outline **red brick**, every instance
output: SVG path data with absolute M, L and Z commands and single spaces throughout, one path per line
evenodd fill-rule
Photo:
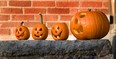
M 103 13 L 108 14 L 109 12 L 109 10 L 107 9 L 101 9 L 101 10 Z
M 25 26 L 29 27 L 33 27 L 35 25 L 39 23 L 40 22 L 25 22 Z
M 10 20 L 10 15 L 0 15 L 0 21 L 6 21 Z
M 86 8 L 80 8 L 79 7 L 78 12 L 84 11 L 88 11 L 89 8 L 88 7 Z M 95 9 L 93 8 L 90 10 L 93 11 Z
M 0 27 L 5 28 L 9 28 L 18 26 L 20 23 L 18 22 L 0 22 Z
M 58 19 L 58 15 L 43 15 L 43 18 L 44 22 L 47 21 L 57 21 Z M 39 21 L 40 19 L 40 15 L 36 16 L 36 21 Z
M 102 2 L 109 1 L 107 0 L 79 0 L 81 1 L 93 1 Z M 75 1 L 76 0 L 74 0 L 74 1 Z M 78 0 L 77 0 L 77 1 L 78 1 Z
M 46 9 L 44 8 L 25 8 L 24 11 L 25 14 L 39 14 L 40 13 L 45 14 L 46 13 Z
M 100 11 L 104 13 L 108 13 L 108 8 L 96 8 L 98 9 L 93 9 L 93 11 Z
M 61 15 L 60 18 L 61 21 L 70 21 L 73 16 L 71 15 Z
M 55 6 L 55 1 L 33 1 L 33 6 L 44 7 L 51 7 Z
M 50 28 L 51 28 L 54 23 L 58 23 L 54 21 L 52 22 L 47 22 L 47 27 Z
M 62 22 L 63 21 L 55 21 L 51 22 L 47 22 L 47 27 L 50 28 L 51 28 L 54 23 Z M 65 23 L 66 23 L 69 28 L 69 23 L 67 22 L 63 22 Z
M 10 35 L 10 29 L 8 29 L 0 28 L 0 35 Z
M 32 1 L 30 0 L 8 0 L 11 1 Z
M 12 20 L 34 20 L 34 15 L 13 15 L 12 18 Z
M 69 14 L 69 8 L 48 8 L 47 12 L 50 14 Z
M 0 8 L 0 14 L 22 14 L 23 12 L 22 8 Z
M 61 1 L 59 2 L 64 1 L 73 1 L 71 0 L 54 0 L 57 1 Z
M 0 6 L 7 6 L 7 1 L 0 1 Z
M 79 11 L 78 10 L 77 8 L 70 8 L 70 14 L 74 15 L 75 14 Z
M 102 2 L 98 2 L 90 1 L 84 1 L 80 3 L 81 6 L 79 7 L 102 7 Z
M 101 11 L 106 14 L 108 14 L 109 10 L 108 12 L 108 8 L 98 8 L 96 9 L 94 8 L 90 10 L 94 11 L 97 10 Z M 79 12 L 84 11 L 88 11 L 86 7 L 86 9 L 82 8 L 83 9 L 79 9 Z
M 38 21 L 33 21 L 31 22 L 25 22 L 25 26 L 30 27 L 36 26 L 34 25 L 41 23 Z M 46 25 L 46 22 L 43 23 Z
M 108 4 L 110 3 L 106 2 L 103 2 L 103 7 L 109 7 Z
M 9 6 L 18 6 L 23 7 L 27 7 L 31 6 L 31 1 L 9 1 Z
M 0 22 L 0 27 L 5 28 L 7 28 L 16 27 L 20 25 L 21 21 L 19 22 L 15 22 L 9 21 L 11 22 Z M 24 21 L 24 25 L 28 27 L 33 27 L 34 25 L 40 23 L 36 21 L 35 22 L 33 21 Z M 44 23 L 45 25 L 45 22 Z
M 79 3 L 77 2 L 56 2 L 56 6 L 59 7 L 78 7 L 79 5 Z

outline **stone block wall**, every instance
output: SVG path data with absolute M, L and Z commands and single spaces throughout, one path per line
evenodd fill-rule
M 51 41 L 43 40 L 37 41 L 39 40 L 32 40 L 20 41 L 14 40 L 16 41 L 0 41 L 0 47 L 3 47 L 1 48 L 0 49 L 0 58 L 13 59 L 34 59 L 32 58 L 37 59 L 110 59 L 112 58 L 111 47 L 112 49 L 111 44 L 109 40 L 85 40 L 77 41 L 79 40 L 67 41 Z

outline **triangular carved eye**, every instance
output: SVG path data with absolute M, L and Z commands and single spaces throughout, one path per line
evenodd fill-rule
M 38 30 L 37 33 L 38 34 L 39 34 Z
M 54 32 L 57 33 L 57 31 Z
M 58 30 L 61 28 L 58 26 L 57 29 Z
M 39 31 L 42 31 L 42 28 L 40 28 Z
M 17 29 L 16 30 L 17 34 L 21 33 L 20 32 L 19 33 L 20 29 L 21 28 Z
M 19 35 L 19 32 L 18 33 Z

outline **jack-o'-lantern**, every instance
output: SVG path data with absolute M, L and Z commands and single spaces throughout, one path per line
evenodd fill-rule
M 106 16 L 103 12 L 99 11 L 94 11 L 88 10 L 90 11 L 83 11 L 75 14 L 72 18 L 70 22 L 70 28 L 73 35 L 78 39 L 83 40 L 98 39 L 102 38 L 107 35 L 108 31 L 109 33 L 110 24 Z
M 38 40 L 45 40 L 47 38 L 48 34 L 48 29 L 43 23 L 42 13 L 41 15 L 40 13 L 40 19 L 41 17 L 40 21 L 41 19 L 40 24 L 37 24 L 33 27 L 32 34 L 33 39 Z
M 25 26 L 23 26 L 23 23 L 25 22 L 21 22 L 20 26 L 17 26 L 15 31 L 15 35 L 18 40 L 26 40 L 30 37 L 30 33 L 28 28 Z
M 54 40 L 66 40 L 67 39 L 69 35 L 68 26 L 67 27 L 66 23 L 56 23 L 52 25 L 52 29 L 51 30 L 52 36 Z

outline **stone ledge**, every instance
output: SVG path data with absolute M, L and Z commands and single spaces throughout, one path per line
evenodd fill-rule
M 49 59 L 49 58 L 56 57 L 60 56 L 59 59 L 61 57 L 65 57 L 66 59 L 66 55 L 68 57 L 73 57 L 73 59 L 78 57 L 82 57 L 82 56 L 84 57 L 89 56 L 90 59 L 90 57 L 93 58 L 96 56 L 102 57 L 110 54 L 111 52 L 111 45 L 109 41 L 110 40 L 105 39 L 103 40 L 81 40 L 67 41 L 69 40 L 65 41 L 56 41 L 40 40 L 28 40 L 20 41 L 16 40 L 10 41 L 0 41 L 0 57 L 12 57 L 31 56 L 29 57 L 34 56 L 32 57 L 36 56 L 40 56 L 38 58 L 42 57 L 43 56 Z

